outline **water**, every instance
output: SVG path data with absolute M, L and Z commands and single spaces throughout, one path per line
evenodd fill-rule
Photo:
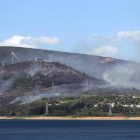
M 110 120 L 112 121 L 108 121 L 102 120 L 104 121 L 98 120 L 84 120 L 86 121 L 80 120 L 30 120 L 0 120 L 0 140 L 140 140 L 140 121 L 119 121 L 121 120 L 116 121 Z

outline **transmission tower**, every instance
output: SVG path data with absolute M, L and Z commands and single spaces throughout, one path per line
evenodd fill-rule
M 46 102 L 46 108 L 45 115 L 49 114 L 48 106 L 48 102 Z
M 112 115 L 111 104 L 109 102 L 109 110 L 108 115 Z
M 5 61 L 1 61 L 2 65 L 3 68 L 5 64 Z

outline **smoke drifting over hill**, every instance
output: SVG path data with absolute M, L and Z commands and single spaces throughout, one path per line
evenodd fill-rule
M 116 59 L 109 58 L 90 55 L 85 55 L 73 53 L 68 53 L 51 51 L 35 49 L 20 48 L 12 47 L 4 47 L 0 53 L 2 53 L 2 55 L 0 55 L 0 60 L 5 60 L 7 65 L 11 64 L 11 60 L 12 56 L 11 55 L 11 51 L 15 53 L 17 57 L 22 61 L 20 62 L 25 62 L 29 61 L 28 58 L 31 58 L 33 62 L 35 57 L 36 57 L 40 59 L 50 60 L 51 61 L 60 63 L 78 70 L 82 73 L 85 73 L 89 75 L 99 79 L 103 79 L 109 83 L 113 86 L 117 88 L 121 86 L 122 87 L 126 87 L 130 88 L 134 87 L 138 89 L 140 89 L 139 87 L 140 83 L 140 74 L 139 70 L 140 66 L 139 63 L 133 63 L 133 62 Z M 41 71 L 44 68 L 40 68 L 40 63 L 38 67 L 31 65 L 28 70 L 28 74 L 32 77 L 38 73 L 38 72 L 45 76 L 45 75 L 49 75 L 53 74 L 53 73 L 52 69 L 48 70 L 45 73 Z M 6 86 L 1 86 L 1 88 L 3 87 L 7 87 L 6 85 L 11 86 L 12 80 L 11 81 L 7 81 L 4 85 Z M 61 71 L 64 75 L 65 77 L 65 72 L 70 72 L 69 68 L 68 70 Z M 14 58 L 14 63 L 18 63 L 19 61 L 18 60 Z M 45 96 L 44 93 L 41 92 L 42 97 Z M 5 88 L 0 91 L 4 92 L 6 88 Z M 49 64 L 45 64 L 48 65 L 49 68 Z M 31 96 L 27 97 L 30 98 L 30 97 Z M 38 98 L 38 96 L 35 97 Z M 1 46 L 0 49 L 2 48 Z
M 105 85 L 106 83 L 105 81 L 89 76 L 83 72 L 78 71 L 71 67 L 62 64 L 57 62 L 53 62 L 40 60 L 35 60 L 37 61 L 23 62 L 17 63 L 15 64 L 7 65 L 1 69 L 0 74 L 2 77 L 1 85 L 3 85 L 3 87 L 1 87 L 1 92 L 8 92 L 12 97 L 12 93 L 16 98 L 13 102 L 14 103 L 19 101 L 23 103 L 20 104 L 26 104 L 45 97 L 45 98 L 56 97 L 57 94 L 61 97 L 65 96 L 66 95 L 61 93 L 65 92 L 66 94 L 68 90 L 70 90 L 67 96 L 71 95 L 76 92 L 77 95 L 78 93 L 79 95 L 78 90 L 82 90 L 80 94 L 90 88 L 88 87 L 90 86 L 101 85 Z M 55 89 L 54 87 L 55 84 Z
M 6 91 L 10 88 L 11 88 L 11 87 L 13 84 L 13 79 L 11 79 L 4 81 L 0 78 L 0 84 L 1 82 L 0 89 L 0 93 L 4 93 Z
M 139 70 L 140 66 L 138 65 L 129 66 L 123 65 L 117 65 L 112 68 L 107 70 L 106 71 L 103 75 L 104 80 L 105 80 L 110 83 L 112 83 L 110 84 L 116 87 L 121 87 L 130 88 L 134 87 L 138 89 L 140 89 L 140 72 Z

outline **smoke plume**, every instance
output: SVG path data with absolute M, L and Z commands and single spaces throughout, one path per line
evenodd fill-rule
M 60 89 L 59 87 L 55 87 L 55 89 L 53 89 L 53 90 L 42 93 L 35 94 L 31 93 L 31 94 L 19 97 L 18 97 L 13 101 L 11 102 L 13 103 L 18 102 L 22 102 L 19 104 L 27 104 L 37 100 L 39 100 L 43 98 L 48 98 L 60 96 L 62 97 L 65 96 L 64 93 L 69 91 L 68 90 L 67 88 L 65 89 Z
M 112 83 L 110 84 L 116 87 L 118 87 L 122 86 L 120 87 L 130 88 L 134 87 L 138 89 L 140 89 L 140 73 L 139 68 L 140 66 L 136 65 L 131 66 L 121 65 L 117 65 L 112 68 L 107 70 L 106 71 L 103 75 L 103 79 L 110 83 Z

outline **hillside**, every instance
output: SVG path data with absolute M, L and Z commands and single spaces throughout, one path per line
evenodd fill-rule
M 53 62 L 37 61 L 31 61 L 27 62 L 22 62 L 14 64 L 4 66 L 1 70 L 0 73 L 0 75 L 2 78 L 7 80 L 13 78 L 13 77 L 18 79 L 22 77 L 23 78 L 31 79 L 31 81 L 29 81 L 34 83 L 34 85 L 39 85 L 37 84 L 43 85 L 47 87 L 52 85 L 52 81 L 55 85 L 66 84 L 79 84 L 86 83 L 86 80 L 88 80 L 88 83 L 91 84 L 104 84 L 105 82 L 96 78 L 89 76 L 83 72 L 78 71 L 71 67 L 69 67 L 63 64 L 61 64 L 57 62 Z M 49 81 L 49 84 L 48 82 L 46 81 Z M 19 84 L 20 80 L 18 83 Z M 48 85 L 46 84 L 48 83 Z
M 140 64 L 138 63 L 133 62 L 124 60 L 116 59 L 108 57 L 104 57 L 91 55 L 72 53 L 62 52 L 48 50 L 34 49 L 30 48 L 14 47 L 0 47 L 0 59 L 1 63 L 0 67 L 2 67 L 2 62 L 4 64 L 3 65 L 16 64 L 14 63 L 33 61 L 35 60 L 35 58 L 53 61 L 53 62 L 57 62 L 73 68 L 88 75 L 92 76 L 98 79 L 102 79 L 106 81 L 112 85 L 116 87 L 122 86 L 125 88 L 134 88 L 132 87 L 139 89 L 140 81 L 140 74 L 139 70 L 140 68 Z
M 73 68 L 57 62 L 53 62 L 42 60 L 40 60 L 35 61 L 23 62 L 7 65 L 1 68 L 0 75 L 0 105 L 4 107 L 5 109 L 7 103 L 16 100 L 15 102 L 19 101 L 19 103 L 24 102 L 32 102 L 32 101 L 40 99 L 44 97 L 66 96 L 77 94 L 81 94 L 84 93 L 85 89 L 89 89 L 94 87 L 95 86 L 103 85 L 107 84 L 105 81 L 89 76 L 83 72 L 78 71 Z M 16 98 L 22 97 L 25 96 L 34 96 L 30 101 L 23 99 L 17 100 Z M 39 96 L 37 98 L 33 99 L 35 96 Z M 5 100 L 6 97 L 6 102 Z
M 109 99 L 112 99 L 112 94 L 114 97 L 121 94 L 126 95 L 131 95 L 133 94 L 138 95 L 140 92 L 139 88 L 140 76 L 139 70 L 140 66 L 138 63 L 106 57 L 93 56 L 81 54 L 60 52 L 44 50 L 23 48 L 15 47 L 0 47 L 0 60 L 5 62 L 0 68 L 0 114 L 3 115 L 7 114 L 10 115 L 31 115 L 44 114 L 46 101 L 50 103 L 50 108 L 56 111 L 53 115 L 64 114 L 68 114 L 64 110 L 68 110 L 61 105 L 66 103 L 70 108 L 69 113 L 72 108 L 74 114 L 79 111 L 79 105 L 83 107 L 89 106 L 87 101 L 86 105 L 81 104 L 82 96 L 90 97 L 91 96 L 95 98 L 94 104 L 96 104 L 97 97 L 99 102 L 104 100 L 102 96 L 106 96 L 110 95 Z M 75 105 L 79 102 L 77 107 L 73 109 L 73 104 L 70 99 L 74 99 Z M 43 113 L 35 113 L 43 109 Z M 68 97 L 70 102 L 71 103 L 65 101 Z M 59 111 L 59 109 L 64 111 L 62 114 Z M 55 106 L 60 105 L 61 109 Z M 93 109 L 93 103 L 90 108 Z M 101 99 L 99 95 L 101 95 Z
M 115 59 L 107 57 L 103 57 L 90 55 L 73 53 L 61 52 L 47 50 L 35 49 L 28 48 L 14 47 L 0 47 L 0 61 L 5 61 L 5 65 L 12 64 L 12 62 L 15 63 L 22 62 L 26 62 L 30 60 L 34 60 L 35 58 L 36 57 L 40 59 L 51 60 L 55 62 L 58 62 L 74 68 L 80 71 L 84 72 L 89 75 L 91 75 L 97 78 L 102 78 L 104 72 L 108 69 L 110 69 L 116 65 L 132 65 L 135 63 L 131 63 L 133 62 L 123 60 Z M 18 59 L 11 54 L 14 53 L 18 58 Z M 2 64 L 1 65 L 2 67 Z

